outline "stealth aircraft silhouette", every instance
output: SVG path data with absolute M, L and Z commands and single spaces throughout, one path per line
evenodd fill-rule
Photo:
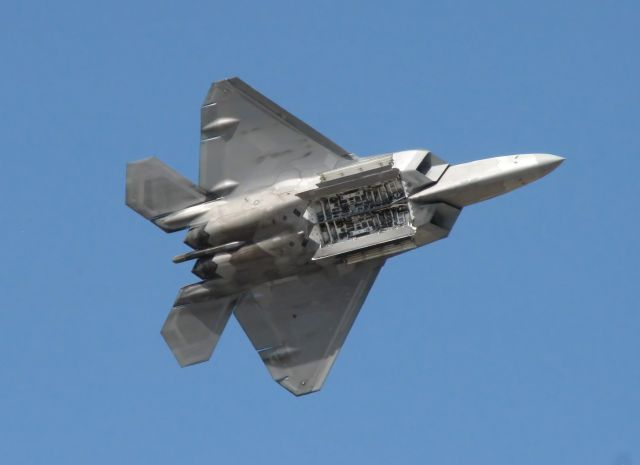
M 564 160 L 548 153 L 504 156 L 451 165 L 428 150 L 409 150 L 361 158 L 335 144 L 236 77 L 213 83 L 201 109 L 201 143 L 198 185 L 190 182 L 154 157 L 127 165 L 126 204 L 166 232 L 187 230 L 185 242 L 192 250 L 175 257 L 174 262 L 194 261 L 193 273 L 202 280 L 181 289 L 161 332 L 181 367 L 209 360 L 228 320 L 233 313 L 274 379 L 296 396 L 319 391 L 380 269 L 388 258 L 447 237 L 464 207 L 508 192 L 548 174 Z

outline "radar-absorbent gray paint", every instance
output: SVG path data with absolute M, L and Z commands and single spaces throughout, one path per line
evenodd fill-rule
M 181 289 L 161 332 L 181 367 L 209 360 L 229 317 L 234 314 L 275 381 L 296 395 L 319 391 L 381 267 L 387 258 L 447 237 L 463 207 L 506 193 L 550 173 L 564 158 L 546 154 L 501 156 L 452 166 L 427 150 L 412 150 L 360 158 L 337 145 L 240 80 L 235 78 L 213 83 L 201 109 L 200 175 L 197 186 L 155 158 L 150 158 L 128 164 L 126 182 L 126 205 L 167 232 L 188 231 L 184 242 L 193 250 L 174 257 L 174 263 L 194 260 L 193 273 L 202 280 Z

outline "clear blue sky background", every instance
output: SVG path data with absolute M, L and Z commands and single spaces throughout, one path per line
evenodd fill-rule
M 0 441 L 3 464 L 488 464 L 627 465 L 640 462 L 640 318 L 638 299 L 640 43 L 638 2 L 541 1 L 383 2 L 9 2 L 0 6 L 0 126 L 1 286 Z M 379 277 L 322 392 L 297 399 L 273 383 L 235 320 L 229 324 L 211 363 L 180 370 L 158 333 L 179 287 L 196 280 L 186 265 L 172 265 L 170 258 L 185 249 L 181 235 L 166 235 L 124 206 L 125 163 L 154 154 L 192 179 L 197 177 L 199 107 L 211 81 L 237 75 L 349 150 L 364 155 L 425 146 L 453 163 L 500 154 L 551 152 L 568 158 L 552 175 L 515 193 L 466 209 L 449 239 L 390 260 Z

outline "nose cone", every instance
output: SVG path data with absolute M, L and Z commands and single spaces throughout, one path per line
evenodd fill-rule
M 532 155 L 535 159 L 538 165 L 538 169 L 540 173 L 539 177 L 543 177 L 552 171 L 560 165 L 565 159 L 565 158 L 559 156 L 548 154 L 535 154 Z
M 450 166 L 436 185 L 427 188 L 411 196 L 412 200 L 422 203 L 442 201 L 458 207 L 462 207 L 488 199 L 508 192 L 535 181 L 551 172 L 564 161 L 563 157 L 547 154 L 523 154 L 519 155 L 504 156 L 485 159 L 463 164 Z

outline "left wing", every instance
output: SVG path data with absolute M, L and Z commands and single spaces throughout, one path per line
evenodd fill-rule
M 372 260 L 353 265 L 339 273 L 337 269 L 320 271 L 309 275 L 297 276 L 260 285 L 245 294 L 235 310 L 236 317 L 275 380 L 295 395 L 311 393 L 321 388 L 336 357 L 382 265 L 385 260 Z
M 345 150 L 239 79 L 233 78 L 216 82 L 211 87 L 201 110 L 200 188 L 226 196 L 231 191 L 235 194 L 270 186 L 281 180 L 310 176 L 335 168 L 353 163 L 356 158 Z

